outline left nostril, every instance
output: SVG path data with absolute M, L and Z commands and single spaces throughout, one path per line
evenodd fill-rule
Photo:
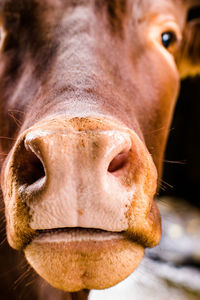
M 46 176 L 44 167 L 43 163 L 39 157 L 35 154 L 33 149 L 28 145 L 27 147 L 26 142 L 24 143 L 22 142 L 19 146 L 17 153 L 15 164 L 16 168 L 16 181 L 17 179 L 19 185 L 22 186 L 26 185 L 25 186 L 27 187 L 40 182 L 45 180 Z
M 21 175 L 24 181 L 27 185 L 30 185 L 45 177 L 45 174 L 44 167 L 41 161 L 33 152 L 29 150 L 24 153 L 23 172 Z
M 127 164 L 129 155 L 129 151 L 123 151 L 125 152 L 121 152 L 116 156 L 114 158 L 111 162 L 108 168 L 108 172 L 113 173 L 121 169 Z

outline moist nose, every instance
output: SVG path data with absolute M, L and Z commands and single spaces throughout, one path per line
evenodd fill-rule
M 5 171 L 5 177 L 8 178 L 7 189 L 12 185 L 12 194 L 19 207 L 24 207 L 28 215 L 27 222 L 31 230 L 47 230 L 77 227 L 99 229 L 110 232 L 118 232 L 127 231 L 136 236 L 141 236 L 145 242 L 146 236 L 150 236 L 148 246 L 155 242 L 155 236 L 151 233 L 156 224 L 159 214 L 152 204 L 156 189 L 157 173 L 151 157 L 144 144 L 134 131 L 110 121 L 76 118 L 68 120 L 60 118 L 46 120 L 36 124 L 21 135 L 13 149 Z
M 59 160 L 69 160 L 70 145 L 72 148 L 74 145 L 67 141 L 63 144 L 62 142 L 58 143 L 55 134 L 45 136 L 45 134 L 41 132 L 29 132 L 19 146 L 19 152 L 17 164 L 17 180 L 20 185 L 27 189 L 31 189 L 33 193 L 42 188 L 50 175 L 48 171 L 51 167 L 51 159 L 58 162 L 57 167 L 55 171 L 58 172 L 61 164 Z M 76 158 L 71 160 L 76 160 L 80 162 L 79 168 L 83 169 L 85 164 L 85 156 L 91 163 L 91 169 L 97 168 L 95 160 L 98 160 L 99 168 L 103 167 L 102 173 L 108 172 L 114 176 L 123 176 L 123 171 L 128 164 L 130 159 L 131 141 L 129 136 L 130 135 L 114 131 L 99 133 L 96 140 L 92 134 L 91 143 L 89 141 L 91 137 L 86 137 L 87 133 L 84 136 L 86 141 L 84 147 L 85 155 L 80 146 L 80 153 L 71 148 L 71 154 L 75 154 Z M 78 136 L 76 145 L 79 149 L 79 142 L 80 136 Z M 66 168 L 65 170 L 60 170 L 62 175 L 64 171 L 69 172 Z M 56 149 L 50 146 L 52 145 L 56 145 Z M 96 172 L 101 174 L 101 169 Z M 63 154 L 61 159 L 60 151 Z M 58 131 L 57 136 L 61 135 Z M 65 148 L 67 143 L 68 149 Z M 65 155 L 65 149 L 66 151 L 66 158 Z M 83 159 L 81 162 L 81 156 Z M 65 164 L 63 161 L 63 167 Z

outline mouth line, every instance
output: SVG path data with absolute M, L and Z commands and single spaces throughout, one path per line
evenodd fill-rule
M 101 229 L 95 228 L 77 227 L 58 227 L 60 228 L 43 229 L 39 229 L 35 231 L 40 235 L 47 234 L 64 233 L 83 233 L 100 234 L 107 234 L 105 233 L 114 234 L 125 234 L 125 231 L 109 231 Z
M 71 230 L 78 230 L 82 231 L 89 230 L 99 232 L 110 232 L 121 233 L 126 231 L 110 231 L 98 228 L 84 227 L 58 227 L 58 228 L 42 229 L 37 229 L 36 231 L 40 233 L 47 232 L 47 233 L 52 232 L 63 231 L 65 232 Z
M 127 239 L 127 237 L 125 233 L 125 231 L 117 232 L 108 231 L 101 229 L 90 228 L 74 227 L 64 227 L 62 228 L 42 229 L 36 230 L 37 236 L 34 240 L 37 242 L 64 242 L 95 241 L 103 241 L 115 239 Z

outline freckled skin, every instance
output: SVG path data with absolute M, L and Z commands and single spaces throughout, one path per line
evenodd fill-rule
M 0 45 L 0 136 L 10 137 L 0 139 L 0 152 L 9 156 L 2 156 L 1 183 L 5 207 L 8 241 L 13 248 L 24 251 L 28 261 L 41 276 L 52 285 L 71 294 L 64 294 L 55 291 L 55 299 L 62 300 L 65 295 L 71 299 L 87 299 L 87 292 L 76 292 L 82 289 L 107 288 L 126 278 L 137 266 L 142 258 L 145 247 L 153 247 L 160 241 L 160 216 L 154 198 L 161 175 L 162 161 L 172 115 L 179 88 L 179 78 L 200 73 L 200 61 L 199 50 L 200 40 L 198 20 L 186 24 L 187 11 L 191 6 L 200 4 L 198 0 L 166 0 L 156 1 L 118 0 L 68 1 L 34 0 L 2 1 L 0 3 L 0 23 L 5 33 Z M 37 230 L 41 230 L 62 227 L 79 228 L 78 231 L 59 234 L 39 235 Z M 171 30 L 178 38 L 167 50 L 162 44 L 161 35 Z M 31 172 L 38 173 L 36 162 L 43 165 L 45 178 L 32 185 L 26 181 L 28 175 L 30 182 L 34 181 Z M 80 228 L 90 228 L 79 232 Z M 102 231 L 91 231 L 95 228 Z

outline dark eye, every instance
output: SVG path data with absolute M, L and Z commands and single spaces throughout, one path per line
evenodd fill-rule
M 162 33 L 161 38 L 162 43 L 165 48 L 169 48 L 176 40 L 176 37 L 174 33 L 169 31 L 170 32 L 166 32 Z

